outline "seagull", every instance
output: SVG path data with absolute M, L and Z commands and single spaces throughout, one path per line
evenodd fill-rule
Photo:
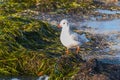
M 67 47 L 66 54 L 69 54 L 69 49 L 74 48 L 76 48 L 76 51 L 77 55 L 80 49 L 80 46 L 84 43 L 88 42 L 90 41 L 86 38 L 85 34 L 83 34 L 81 35 L 74 32 L 70 29 L 70 25 L 68 21 L 66 19 L 62 19 L 64 20 L 61 20 L 60 24 L 58 24 L 58 28 L 62 28 L 62 30 L 60 36 L 60 40 L 64 47 L 65 45 L 66 49 Z

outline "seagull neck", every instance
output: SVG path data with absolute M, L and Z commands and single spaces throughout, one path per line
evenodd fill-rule
M 70 34 L 71 32 L 70 27 L 68 25 L 67 27 L 63 27 L 62 29 L 62 33 L 66 33 Z

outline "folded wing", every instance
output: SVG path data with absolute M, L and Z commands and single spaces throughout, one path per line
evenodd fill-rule
M 86 36 L 85 34 L 79 35 L 81 34 L 74 33 L 70 35 L 72 36 L 71 37 L 76 41 L 80 42 L 81 46 L 83 43 L 89 42 L 89 41 Z

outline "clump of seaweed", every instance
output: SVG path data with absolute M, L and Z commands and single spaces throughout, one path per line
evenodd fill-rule
M 53 74 L 50 74 L 50 80 L 56 79 L 60 79 L 58 80 L 63 79 L 71 79 L 72 76 L 78 72 L 79 68 L 83 63 L 84 62 L 79 54 L 71 54 L 69 55 L 64 55 L 58 58 L 55 63 L 54 67 Z
M 49 69 L 48 66 L 52 64 L 53 63 L 49 61 L 54 59 L 52 57 L 56 56 L 60 56 L 60 53 L 54 54 L 52 49 L 54 49 L 60 43 L 56 44 L 56 40 L 58 39 L 54 38 L 58 35 L 56 31 L 48 24 L 38 20 L 29 19 L 24 17 L 11 16 L 6 17 L 2 16 L 4 17 L 0 20 L 1 25 L 0 23 L 1 28 L 0 26 L 1 33 L 0 36 L 0 74 L 7 75 L 11 75 L 28 74 L 32 74 L 36 75 L 37 73 L 42 71 L 46 71 L 45 74 L 47 71 L 45 70 Z M 47 66 L 47 67 L 43 67 L 43 66 Z M 60 50 L 59 48 L 58 50 Z

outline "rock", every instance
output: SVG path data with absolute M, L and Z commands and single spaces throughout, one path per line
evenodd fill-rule
M 114 64 L 110 64 L 104 63 L 100 61 L 97 61 L 99 60 L 92 58 L 94 59 L 90 59 L 83 64 L 80 68 L 79 72 L 78 73 L 74 75 L 73 80 L 120 80 L 120 65 L 119 64 L 115 64 L 114 66 Z
M 55 25 L 57 25 L 57 21 L 54 20 L 50 22 L 50 24 Z

